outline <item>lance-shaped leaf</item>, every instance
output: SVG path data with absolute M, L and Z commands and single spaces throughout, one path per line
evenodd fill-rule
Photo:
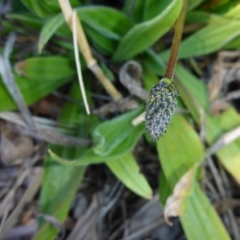
M 81 7 L 77 9 L 77 13 L 82 23 L 88 37 L 92 44 L 98 49 L 108 54 L 114 52 L 117 46 L 118 41 L 122 38 L 120 37 L 125 34 L 132 26 L 131 22 L 123 13 L 112 8 L 100 6 L 90 6 L 86 7 Z M 62 13 L 53 17 L 46 22 L 41 30 L 38 47 L 40 52 L 44 46 L 51 37 L 55 34 L 66 37 L 71 35 L 67 28 Z M 111 21 L 108 20 L 111 19 Z
M 98 126 L 93 133 L 93 138 L 96 145 L 93 147 L 93 151 L 98 155 L 103 156 L 107 156 L 111 154 L 114 149 L 119 148 L 123 142 L 125 147 L 130 144 L 135 145 L 139 139 L 139 133 L 141 136 L 143 127 L 142 124 L 135 126 L 131 125 L 131 120 L 138 115 L 140 111 L 139 109 L 122 115 L 118 117 L 108 121 L 106 121 Z M 130 137 L 135 134 L 136 134 L 134 138 Z M 124 148 L 121 149 L 124 151 Z
M 194 76 L 182 67 L 178 66 L 176 69 L 176 74 L 184 87 L 181 92 L 179 91 L 181 95 L 182 99 L 188 108 L 192 115 L 195 121 L 200 125 L 199 119 L 195 113 L 194 106 L 196 107 L 195 102 L 203 108 L 206 112 L 208 107 L 207 92 L 207 87 Z M 212 116 L 205 112 L 206 126 L 206 138 L 207 142 L 211 145 L 216 141 L 224 134 L 229 131 L 237 127 L 240 123 L 240 119 L 239 115 L 234 108 L 230 107 L 227 111 L 218 116 Z M 237 181 L 240 179 L 240 173 L 238 170 L 240 166 L 240 140 L 238 139 L 226 145 L 223 148 L 216 152 L 216 154 L 221 162 L 224 166 L 232 175 Z M 189 101 L 188 95 L 191 94 L 191 98 L 194 98 L 194 101 Z
M 136 161 L 131 153 L 126 153 L 114 161 L 110 161 L 106 163 L 107 165 L 117 178 L 127 187 L 135 193 L 140 196 L 148 199 L 152 197 L 152 190 L 143 174 L 140 171 L 140 169 Z
M 151 46 L 153 43 L 169 30 L 173 25 L 180 12 L 182 4 L 182 1 L 178 0 L 172 0 L 169 4 L 164 10 L 155 17 L 150 20 L 136 25 L 129 31 L 127 33 L 122 39 L 113 57 L 113 61 L 122 61 L 128 59 L 132 57 Z
M 51 18 L 47 21 L 46 22 L 43 27 L 40 33 L 39 41 L 38 46 L 38 51 L 41 52 L 45 45 L 49 40 L 55 33 L 58 29 L 65 21 L 62 14 L 59 14 Z
M 39 81 L 31 80 L 24 77 L 22 77 L 15 75 L 14 77 L 19 88 L 23 96 L 25 101 L 28 105 L 32 104 L 46 96 L 51 93 L 56 89 L 68 82 L 70 79 L 68 78 L 50 81 L 44 81 L 40 83 Z M 1 80 L 0 83 L 0 111 L 15 110 L 17 107 L 15 103 L 9 94 L 8 90 L 5 87 Z
M 234 20 L 235 21 L 225 20 L 219 23 L 211 24 L 194 33 L 189 37 L 182 42 L 179 49 L 179 58 L 185 58 L 195 56 L 199 56 L 211 53 L 216 51 L 220 49 L 229 42 L 235 38 L 240 35 L 240 29 L 239 27 L 240 21 Z M 169 49 L 159 55 L 162 59 L 167 60 L 169 55 Z
M 189 171 L 189 169 L 203 160 L 204 156 L 204 152 L 202 144 L 197 134 L 191 125 L 181 115 L 175 114 L 170 124 L 167 132 L 157 143 L 157 148 L 164 174 L 169 185 L 173 190 L 176 185 L 185 173 Z M 219 217 L 202 191 L 200 191 L 198 186 L 196 183 L 193 189 L 183 197 L 182 202 L 183 206 L 180 206 L 182 211 L 181 221 L 185 232 L 189 240 L 202 239 L 230 239 Z M 208 219 L 208 226 L 206 229 L 206 219 Z M 199 208 L 207 209 L 208 211 L 199 210 Z M 200 198 L 203 202 L 198 202 Z M 199 206 L 195 206 L 197 202 Z
M 59 164 L 52 160 L 50 155 L 47 155 L 45 160 L 44 169 L 44 178 L 40 198 L 40 212 L 46 214 L 51 215 L 58 219 L 60 222 L 64 222 L 68 214 L 71 203 L 80 184 L 85 170 L 85 167 L 69 167 Z M 89 117 L 85 113 L 84 108 L 81 109 L 81 113 L 79 113 L 79 107 L 71 103 L 66 103 L 63 108 L 59 121 L 61 123 L 67 123 L 76 129 L 76 137 L 84 137 L 88 136 L 88 131 Z M 72 147 L 53 145 L 48 146 L 53 149 L 61 156 L 64 157 L 73 158 L 80 155 L 87 147 Z M 36 240 L 46 239 L 50 240 L 55 238 L 58 232 L 58 230 L 49 224 L 45 222 L 41 227 L 35 238 Z M 77 99 L 81 99 L 79 89 L 76 82 L 72 87 L 70 96 Z
M 105 122 L 96 127 L 93 133 L 93 137 L 95 144 L 92 148 L 88 150 L 81 156 L 72 161 L 64 158 L 60 157 L 52 151 L 49 151 L 53 159 L 60 163 L 65 165 L 76 166 L 81 166 L 91 164 L 102 163 L 115 160 L 125 154 L 133 150 L 144 131 L 144 126 L 141 124 L 137 126 L 132 126 L 131 122 L 139 113 L 141 109 L 138 109 L 122 115 L 111 120 Z
M 76 73 L 74 62 L 70 57 L 56 56 L 51 56 L 49 57 L 35 57 L 24 60 L 15 64 L 15 70 L 20 74 L 32 80 L 38 80 L 39 82 L 46 81 L 51 81 L 64 79 L 73 77 Z

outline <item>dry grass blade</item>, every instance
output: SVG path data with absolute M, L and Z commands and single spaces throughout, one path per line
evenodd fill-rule
M 156 228 L 160 226 L 162 224 L 164 224 L 164 219 L 162 218 L 158 220 L 157 220 L 154 222 L 138 230 L 132 234 L 126 237 L 125 239 L 128 240 L 140 239 L 140 237 L 141 237 L 147 233 L 148 233 L 152 231 Z
M 145 114 L 143 113 L 141 114 L 132 120 L 132 122 L 131 122 L 133 126 L 136 126 L 143 122 L 144 122 L 144 118 Z
M 240 126 L 238 126 L 238 127 L 228 132 L 219 138 L 212 146 L 208 148 L 206 152 L 206 156 L 209 157 L 225 146 L 229 144 L 235 140 L 240 137 Z
M 60 145 L 75 146 L 87 146 L 91 145 L 92 140 L 88 139 L 79 138 L 72 136 L 68 136 L 61 133 L 67 133 L 70 131 L 67 129 L 63 129 L 55 127 L 54 128 L 55 122 L 46 119 L 34 117 L 33 119 L 35 126 L 36 126 L 34 130 L 30 130 L 22 119 L 18 114 L 11 112 L 3 112 L 5 113 L 0 113 L 0 118 L 10 122 L 17 125 L 11 125 L 9 128 L 10 131 L 12 131 L 25 135 L 29 136 L 35 139 L 42 140 L 46 142 Z M 4 128 L 8 128 L 7 124 Z M 54 126 L 50 126 L 47 124 L 50 124 Z
M 43 173 L 41 168 L 37 168 L 36 174 L 29 187 L 24 194 L 22 198 L 18 203 L 14 210 L 8 218 L 5 223 L 1 233 L 0 234 L 0 239 L 2 239 L 11 228 L 17 223 L 19 215 L 21 212 L 26 203 L 31 201 L 35 195 L 41 185 L 42 181 L 42 173 Z
M 89 106 L 87 100 L 84 84 L 83 82 L 81 68 L 79 55 L 78 51 L 77 38 L 77 32 L 76 23 L 77 19 L 76 12 L 74 9 L 72 16 L 72 24 L 73 40 L 74 50 L 76 66 L 77 66 L 77 70 L 80 87 L 81 92 L 82 94 L 83 100 L 87 114 L 89 115 L 90 113 Z
M 14 77 L 11 70 L 11 65 L 8 58 L 11 51 L 13 47 L 13 44 L 15 39 L 15 35 L 11 34 L 9 37 L 8 42 L 6 45 L 3 56 L 0 55 L 0 74 L 2 75 L 2 79 L 6 87 L 14 100 L 20 111 L 23 117 L 28 124 L 33 130 L 34 128 L 34 123 L 31 116 L 30 112 L 27 107 L 24 101 L 24 99 L 14 79 Z
M 73 230 L 69 236 L 68 236 L 67 240 L 75 240 L 79 239 L 80 240 L 85 239 L 86 236 L 89 231 L 92 227 L 94 223 L 92 221 L 94 218 L 96 221 L 98 214 L 98 206 L 97 199 L 98 198 L 94 197 L 91 204 L 88 209 L 86 213 L 83 216 L 79 218 Z
M 72 136 L 67 136 L 56 132 L 52 130 L 44 129 L 37 131 L 31 131 L 27 128 L 19 127 L 20 126 L 16 126 L 11 129 L 13 130 L 24 135 L 26 135 L 32 137 L 32 138 L 42 140 L 46 142 L 60 145 L 67 146 L 87 146 L 91 145 L 92 141 L 89 139 L 85 139 L 79 138 Z
M 64 133 L 68 133 L 70 134 L 72 133 L 72 129 L 66 124 L 58 124 L 56 121 L 49 119 L 43 117 L 33 116 L 34 125 L 36 126 L 36 129 L 48 129 L 56 132 L 56 131 Z M 21 116 L 21 115 L 16 112 L 8 111 L 4 112 L 1 112 L 0 114 L 0 118 L 11 123 L 24 127 L 27 127 L 26 123 L 24 121 Z
M 207 159 L 207 163 L 213 175 L 213 177 L 214 179 L 219 192 L 223 200 L 227 198 L 227 194 L 223 186 L 223 183 L 220 175 L 211 158 L 209 156 Z M 240 239 L 240 235 L 238 229 L 238 225 L 233 213 L 232 209 L 226 207 L 226 213 L 228 217 L 228 222 L 232 229 L 232 232 L 234 236 L 234 239 Z
M 104 74 L 102 70 L 99 66 L 96 61 L 92 56 L 89 45 L 82 27 L 80 20 L 76 16 L 77 39 L 77 41 L 82 54 L 83 54 L 85 60 L 89 69 L 93 72 L 96 77 L 101 83 L 106 90 L 115 101 L 121 100 L 122 96 L 120 92 L 119 92 L 111 82 Z M 73 30 L 72 25 L 73 11 L 68 0 L 58 0 L 59 3 L 66 21 L 70 29 Z

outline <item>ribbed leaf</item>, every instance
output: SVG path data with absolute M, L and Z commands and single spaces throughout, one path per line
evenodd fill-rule
M 152 194 L 152 190 L 143 174 L 141 174 L 140 169 L 136 161 L 131 153 L 126 153 L 128 154 L 123 155 L 114 161 L 111 161 L 106 163 L 107 165 L 110 169 L 123 184 L 135 193 L 140 196 L 146 198 L 151 198 Z
M 33 12 L 39 16 L 43 18 L 51 17 L 57 13 L 58 13 L 61 11 L 60 6 L 57 0 L 53 0 L 49 1 L 50 0 L 21 0 L 27 8 L 28 8 Z M 79 5 L 79 2 L 76 0 L 69 0 L 70 4 L 74 7 Z
M 18 21 L 26 26 L 35 30 L 40 30 L 43 24 L 44 23 L 42 19 L 38 18 L 33 14 L 32 13 L 28 13 L 24 12 L 24 14 L 11 13 L 7 14 L 7 18 L 12 19 Z
M 204 159 L 204 152 L 202 144 L 197 134 L 192 127 L 182 116 L 176 114 L 173 119 L 164 137 L 157 142 L 157 148 L 164 174 L 170 187 L 173 189 L 176 184 L 185 173 L 192 167 Z M 199 190 L 199 186 L 196 184 L 195 188 L 191 191 L 190 195 L 186 195 L 184 202 L 184 211 L 181 220 L 185 232 L 189 240 L 204 239 L 223 239 L 230 239 L 220 219 L 203 192 Z M 209 226 L 206 229 L 206 219 Z
M 136 110 L 122 115 L 109 121 L 106 121 L 98 126 L 94 131 L 93 137 L 96 145 L 87 151 L 80 157 L 76 158 L 73 161 L 62 158 L 55 154 L 54 152 L 50 151 L 50 155 L 51 155 L 53 159 L 62 164 L 73 166 L 79 166 L 91 164 L 102 163 L 115 160 L 125 154 L 130 152 L 134 148 L 144 131 L 144 126 L 141 124 L 135 127 L 131 125 L 131 120 L 139 114 L 139 110 Z
M 64 21 L 65 21 L 62 15 L 63 14 L 59 14 L 51 18 L 47 21 L 45 23 L 40 33 L 39 41 L 38 46 L 38 51 L 41 52 L 45 45 L 48 41 L 55 33 L 60 26 L 63 25 Z
M 68 57 L 58 56 L 51 56 L 49 57 L 35 57 L 27 59 L 23 61 L 19 62 L 15 65 L 15 70 L 20 74 L 32 80 L 39 80 L 39 83 L 45 81 L 52 81 L 64 79 L 73 77 L 76 73 L 74 60 Z
M 135 110 L 126 114 L 122 114 L 122 115 L 118 117 L 108 121 L 106 121 L 98 126 L 94 131 L 93 134 L 93 138 L 96 145 L 94 146 L 93 151 L 98 155 L 102 156 L 106 156 L 110 154 L 114 149 L 119 148 L 119 145 L 123 142 L 129 142 L 129 137 L 137 132 L 142 132 L 142 125 L 138 125 L 137 127 L 132 126 L 131 121 L 140 111 L 139 110 Z
M 182 42 L 179 51 L 179 58 L 185 58 L 195 56 L 199 56 L 211 53 L 216 51 L 220 49 L 225 45 L 236 37 L 240 35 L 240 31 L 239 24 L 240 26 L 240 21 L 232 21 L 226 20 L 221 22 L 221 24 L 212 24 L 207 26 L 193 34 Z M 160 54 L 161 59 L 167 60 L 169 54 L 169 50 L 164 52 Z
M 46 156 L 44 167 L 44 178 L 40 198 L 40 212 L 42 213 L 51 215 L 57 218 L 60 222 L 64 222 L 68 214 L 72 201 L 81 182 L 85 169 L 84 167 L 67 167 L 53 161 L 49 155 Z M 79 106 L 70 103 L 66 103 L 61 114 L 59 121 L 66 124 L 66 119 L 68 120 L 68 124 L 73 125 L 76 129 L 76 136 L 81 137 L 86 137 L 88 134 L 88 116 L 85 114 L 84 107 L 79 115 Z M 82 153 L 86 149 L 83 147 L 65 147 L 54 145 L 50 145 L 49 147 L 54 149 L 61 157 L 73 158 Z M 58 230 L 49 224 L 45 222 L 41 227 L 35 238 L 36 240 L 49 239 L 47 240 L 55 239 L 58 232 Z M 79 100 L 81 95 L 76 82 L 71 90 L 70 96 Z M 78 124 L 76 127 L 76 121 Z
M 41 99 L 49 94 L 53 91 L 66 83 L 70 80 L 69 78 L 61 79 L 56 79 L 52 81 L 41 81 L 43 82 L 28 79 L 26 78 L 15 75 L 15 79 L 18 86 L 24 98 L 26 104 L 30 105 Z M 9 93 L 2 81 L 0 81 L 0 112 L 5 111 L 17 109 L 17 107 L 15 103 L 9 94 Z
M 82 22 L 86 24 L 86 26 L 87 26 L 95 30 L 95 31 L 108 38 L 111 39 L 119 40 L 132 26 L 131 22 L 122 12 L 117 10 L 113 8 L 100 6 L 91 6 L 87 7 L 82 7 L 77 9 L 78 16 L 79 16 Z M 108 20 L 111 19 L 111 21 Z
M 175 114 L 172 120 L 166 133 L 157 143 L 157 147 L 164 173 L 172 189 L 178 181 L 194 164 L 203 160 L 204 154 L 204 150 L 201 142 L 197 134 L 191 126 L 186 121 L 181 115 Z
M 37 0 L 22 0 L 22 1 L 25 5 L 27 7 L 32 11 L 38 15 L 39 16 L 43 18 L 45 18 L 51 16 L 57 12 L 61 11 L 60 10 L 60 6 L 58 5 L 57 4 L 57 0 L 54 4 L 54 0 L 53 2 L 52 0 L 50 4 L 46 4 L 44 0 L 41 1 Z M 51 6 L 52 4 L 52 8 Z
M 135 25 L 122 39 L 117 49 L 113 58 L 114 61 L 122 61 L 128 59 L 132 57 L 151 46 L 154 42 L 158 39 L 171 28 L 179 14 L 182 6 L 182 1 L 178 0 L 174 0 L 160 13 L 154 18 L 148 21 Z
M 205 112 L 206 120 L 206 139 L 209 145 L 213 144 L 221 135 L 229 131 L 240 125 L 240 117 L 238 113 L 234 109 L 230 107 L 227 111 L 218 116 L 211 116 Z M 208 107 L 207 96 L 207 87 L 195 77 L 182 67 L 179 66 L 176 70 L 176 73 L 181 82 L 184 87 L 182 90 L 181 95 L 184 102 L 187 106 L 194 104 L 193 101 L 189 101 L 187 92 L 190 92 L 193 97 L 194 95 L 194 101 L 198 103 L 206 111 Z M 240 140 L 238 139 L 233 142 L 227 145 L 216 153 L 219 159 L 224 166 L 236 179 L 240 179 L 240 173 L 238 170 L 240 166 Z M 193 111 L 194 107 L 188 107 L 188 108 L 197 123 L 199 123 L 199 118 L 195 115 Z
M 183 228 L 188 240 L 200 240 L 204 239 L 213 240 L 219 239 L 224 240 L 229 240 L 231 239 L 226 230 L 215 210 L 211 204 L 206 196 L 200 188 L 198 184 L 195 184 L 193 190 L 186 200 L 185 205 L 187 206 L 183 215 L 181 218 L 181 221 Z
M 239 124 L 240 120 L 239 116 L 233 108 L 231 108 L 225 113 L 218 116 L 208 116 L 207 110 L 209 105 L 208 98 L 208 91 L 206 85 L 198 80 L 197 78 L 188 71 L 182 67 L 178 65 L 176 69 L 176 73 L 177 79 L 175 80 L 175 84 L 180 95 L 184 103 L 187 107 L 194 119 L 198 124 L 201 124 L 201 117 L 200 115 L 201 111 L 206 118 L 206 139 L 208 144 L 212 144 L 223 134 L 235 128 Z M 240 144 L 239 140 L 235 140 L 235 141 L 227 145 L 222 149 L 216 153 L 219 159 L 224 166 L 236 179 L 240 179 L 240 174 L 238 170 L 240 162 Z M 162 74 L 162 59 L 158 57 L 152 51 L 150 55 L 148 54 L 144 64 L 151 69 L 154 73 L 158 74 Z
M 131 22 L 125 15 L 118 11 L 112 8 L 100 6 L 89 6 L 87 7 L 82 7 L 77 9 L 78 15 L 82 23 L 86 33 L 94 47 L 102 53 L 107 54 L 111 54 L 116 50 L 117 44 L 120 39 L 132 26 Z M 55 16 L 46 22 L 41 32 L 38 47 L 40 51 L 46 43 L 55 33 L 61 36 L 69 37 L 69 32 L 67 31 L 67 27 L 64 23 L 65 21 L 62 14 Z M 61 27 L 59 31 L 57 31 L 59 27 Z M 111 19 L 111 21 L 108 20 Z

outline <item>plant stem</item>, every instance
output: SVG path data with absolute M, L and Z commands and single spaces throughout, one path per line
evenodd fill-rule
M 84 32 L 80 21 L 78 17 L 76 17 L 77 39 L 78 44 L 82 54 L 86 62 L 88 67 L 93 73 L 109 94 L 115 101 L 122 99 L 122 95 L 116 88 L 113 84 L 105 75 L 102 70 L 99 66 L 97 62 L 93 57 L 86 37 Z M 58 0 L 59 4 L 61 8 L 66 22 L 71 30 L 72 30 L 72 24 L 73 10 L 70 4 L 69 0 Z
M 170 57 L 168 62 L 167 69 L 165 75 L 165 77 L 171 80 L 172 81 L 174 75 L 175 67 L 177 62 L 178 52 L 181 41 L 183 29 L 185 18 L 186 13 L 187 9 L 188 0 L 184 0 L 181 12 L 175 24 L 174 31 L 174 35 L 172 44 L 171 49 Z

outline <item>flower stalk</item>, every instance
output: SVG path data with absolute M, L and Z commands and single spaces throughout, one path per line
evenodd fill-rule
M 175 67 L 177 62 L 178 52 L 182 36 L 183 29 L 184 23 L 187 7 L 187 0 L 184 0 L 181 12 L 177 20 L 175 25 L 174 36 L 173 40 L 169 59 L 165 75 L 151 90 L 146 100 L 145 117 L 145 123 L 146 129 L 151 137 L 153 141 L 158 140 L 166 131 L 173 116 L 176 109 L 177 103 L 177 98 L 178 94 L 176 89 L 172 81 L 174 75 Z

